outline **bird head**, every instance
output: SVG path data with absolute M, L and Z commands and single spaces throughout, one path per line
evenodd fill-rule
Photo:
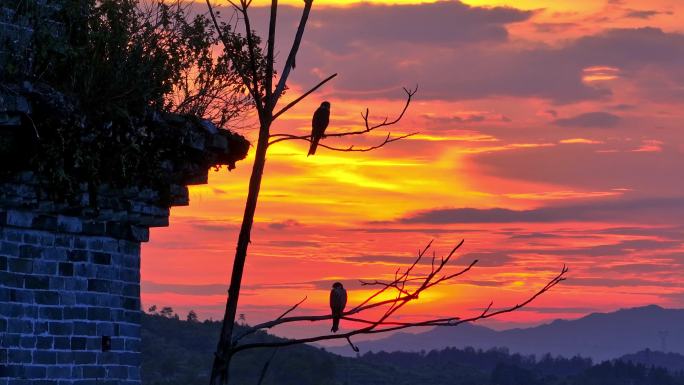
M 330 103 L 327 101 L 325 101 L 321 103 L 320 107 L 327 109 L 330 109 Z
M 343 286 L 340 282 L 336 282 L 332 285 L 333 289 L 339 289 L 343 288 Z

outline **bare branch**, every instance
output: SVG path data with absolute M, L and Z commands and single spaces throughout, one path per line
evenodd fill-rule
M 268 111 L 272 111 L 268 107 L 272 105 L 272 90 L 274 55 L 274 51 L 276 27 L 278 0 L 271 0 L 271 8 L 269 26 L 269 30 L 267 46 L 266 71 L 265 85 L 266 97 L 266 106 Z
M 273 121 L 282 114 L 291 108 L 298 103 L 307 96 L 315 91 L 323 85 L 338 75 L 335 73 L 320 82 L 314 87 L 287 105 L 279 111 L 273 115 L 272 120 Z
M 292 47 L 286 60 L 284 68 L 272 97 L 271 105 L 267 106 L 269 110 L 274 108 L 284 89 L 290 72 L 294 65 L 296 57 L 303 35 L 308 18 L 313 2 L 313 0 L 304 0 L 305 5 L 302 14 Z
M 220 39 L 224 45 L 225 48 L 229 47 L 230 43 L 226 36 L 224 35 L 220 25 L 217 19 L 212 5 L 211 4 L 210 0 L 206 0 L 210 16 L 212 20 L 213 24 L 216 29 Z M 252 88 L 249 81 L 248 77 L 244 73 L 240 67 L 236 65 L 235 67 L 236 71 L 240 76 L 243 83 L 248 90 L 251 96 L 254 97 L 255 92 Z M 232 0 L 228 0 L 230 4 L 234 7 L 239 10 L 239 8 Z
M 407 96 L 406 101 L 399 115 L 390 122 L 386 117 L 382 123 L 371 125 L 369 121 L 369 111 L 367 108 L 365 112 L 361 114 L 364 121 L 364 128 L 360 130 L 335 133 L 326 133 L 323 138 L 333 137 L 338 138 L 366 134 L 382 127 L 390 126 L 396 124 L 402 119 L 410 104 L 414 95 L 417 91 L 418 87 L 414 89 L 402 88 Z M 356 147 L 354 144 L 347 147 L 342 147 L 327 145 L 319 142 L 318 146 L 334 151 L 347 152 L 368 152 L 383 147 L 388 144 L 418 134 L 416 132 L 393 137 L 390 132 L 380 144 L 367 147 Z M 312 141 L 311 135 L 296 135 L 281 133 L 279 134 L 273 134 L 269 137 L 274 139 L 269 142 L 269 146 L 283 141 L 292 140 Z M 284 108 L 278 113 L 274 115 L 274 119 L 333 77 L 334 75 L 325 80 L 308 92 Z
M 277 320 L 281 319 L 289 313 L 293 311 L 300 305 L 309 297 L 305 296 L 301 301 L 294 305 L 286 311 L 275 320 Z
M 490 312 L 491 304 L 481 313 L 472 317 L 460 319 L 455 317 L 403 323 L 370 321 L 355 319 L 352 321 L 370 323 L 369 326 L 353 330 L 346 333 L 322 335 L 313 337 L 280 341 L 244 344 L 234 347 L 232 354 L 248 349 L 259 348 L 287 346 L 298 344 L 315 342 L 327 340 L 346 339 L 359 334 L 374 334 L 383 333 L 400 330 L 412 327 L 425 326 L 455 326 L 469 322 L 474 322 L 517 310 L 525 306 L 561 282 L 565 280 L 565 275 L 568 271 L 567 267 L 563 266 L 561 272 L 551 279 L 547 284 L 521 303 L 494 312 Z M 380 328 L 376 328 L 376 326 L 387 326 Z

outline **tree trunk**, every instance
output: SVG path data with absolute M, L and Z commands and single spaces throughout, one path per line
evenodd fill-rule
M 241 284 L 250 238 L 262 177 L 265 165 L 269 138 L 270 124 L 262 124 L 260 131 L 254 162 L 249 185 L 249 190 L 239 236 L 234 260 L 232 273 L 220 338 L 215 355 L 210 380 L 210 385 L 228 385 L 233 332 Z M 269 116 L 264 121 L 270 122 Z

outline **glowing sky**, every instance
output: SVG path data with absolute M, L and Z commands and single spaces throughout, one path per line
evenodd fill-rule
M 393 1 L 387 5 L 316 0 L 287 98 L 336 71 L 339 77 L 276 122 L 274 132 L 307 133 L 313 111 L 323 99 L 332 102 L 331 132 L 353 129 L 362 124 L 359 113 L 369 106 L 372 118 L 381 119 L 402 109 L 403 86 L 421 86 L 402 124 L 392 128 L 393 133 L 421 132 L 416 136 L 370 153 L 340 153 L 321 150 L 307 159 L 305 143 L 286 142 L 270 148 L 239 309 L 251 323 L 274 317 L 307 295 L 300 312 L 325 313 L 329 286 L 338 279 L 349 289 L 352 302 L 364 293 L 356 280 L 389 277 L 432 238 L 439 253 L 465 238 L 458 266 L 478 257 L 480 266 L 463 279 L 436 289 L 400 315 L 413 318 L 420 314 L 458 316 L 472 314 L 493 299 L 496 306 L 512 305 L 530 293 L 567 263 L 570 268 L 569 280 L 524 310 L 499 319 L 499 326 L 575 317 L 591 312 L 655 303 L 667 307 L 684 307 L 684 176 L 684 39 L 682 17 L 684 3 L 678 0 L 467 1 L 447 2 Z M 221 316 L 251 164 L 251 156 L 233 171 L 211 172 L 209 185 L 191 187 L 191 206 L 172 209 L 171 227 L 153 230 L 150 242 L 143 247 L 142 295 L 144 304 L 171 305 L 181 313 L 194 308 L 202 318 Z M 279 10 L 279 58 L 286 53 L 302 2 L 293 0 Z M 274 330 L 278 334 L 300 335 L 326 329 L 307 325 L 305 329 Z M 381 141 L 386 132 L 353 141 L 361 146 Z M 256 8 L 253 15 L 262 26 L 266 10 Z M 243 134 L 254 139 L 254 130 L 242 130 Z M 327 139 L 326 144 L 350 144 Z

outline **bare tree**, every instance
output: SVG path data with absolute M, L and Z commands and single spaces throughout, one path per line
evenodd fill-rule
M 454 272 L 445 271 L 456 251 L 464 244 L 463 240 L 446 255 L 438 259 L 433 252 L 428 271 L 421 271 L 419 266 L 425 263 L 425 256 L 432 246 L 432 242 L 418 252 L 414 261 L 402 273 L 401 268 L 396 270 L 394 279 L 390 281 L 360 281 L 362 286 L 374 286 L 379 288 L 360 303 L 343 313 L 343 319 L 361 326 L 344 333 L 319 335 L 300 339 L 291 339 L 282 341 L 262 342 L 239 344 L 240 340 L 253 333 L 260 330 L 270 329 L 279 325 L 298 322 L 316 322 L 332 320 L 332 314 L 317 315 L 287 316 L 303 303 L 306 298 L 291 307 L 275 320 L 262 323 L 249 328 L 234 338 L 232 352 L 234 354 L 247 349 L 280 347 L 326 340 L 345 339 L 355 351 L 359 350 L 351 341 L 351 336 L 384 333 L 418 326 L 455 326 L 469 322 L 474 322 L 517 310 L 525 306 L 564 280 L 568 270 L 565 266 L 542 287 L 518 304 L 494 310 L 492 301 L 485 307 L 483 311 L 473 316 L 462 318 L 455 316 L 443 318 L 432 318 L 408 322 L 400 322 L 392 320 L 392 316 L 408 303 L 419 299 L 421 294 L 438 285 L 455 279 L 467 273 L 477 264 L 478 260 L 474 260 L 469 265 Z M 380 312 L 374 319 L 359 318 L 359 316 L 372 310 Z M 376 300 L 382 293 L 393 294 L 393 298 L 382 300 Z
M 224 51 L 253 102 L 259 121 L 259 130 L 255 156 L 243 218 L 238 239 L 220 338 L 216 349 L 210 380 L 210 385 L 224 385 L 228 383 L 230 362 L 234 354 L 247 349 L 284 346 L 333 339 L 346 339 L 355 350 L 350 338 L 354 335 L 380 333 L 417 326 L 450 326 L 487 318 L 522 307 L 563 280 L 565 268 L 545 286 L 525 301 L 509 308 L 493 311 L 490 304 L 479 316 L 463 319 L 455 317 L 406 323 L 392 321 L 390 317 L 408 303 L 417 299 L 421 293 L 439 284 L 453 279 L 469 271 L 477 261 L 458 272 L 447 274 L 442 272 L 462 242 L 445 257 L 437 262 L 433 256 L 431 272 L 417 275 L 414 271 L 431 245 L 420 251 L 415 262 L 401 275 L 398 269 L 394 280 L 389 282 L 376 281 L 362 283 L 371 286 L 379 286 L 378 291 L 350 310 L 343 313 L 343 319 L 364 325 L 350 332 L 268 343 L 250 343 L 240 344 L 241 339 L 254 332 L 290 322 L 317 322 L 331 319 L 331 315 L 318 315 L 285 317 L 297 308 L 303 301 L 293 306 L 275 320 L 258 325 L 237 336 L 233 333 L 242 279 L 267 153 L 269 146 L 288 140 L 312 141 L 312 135 L 295 135 L 287 133 L 271 133 L 272 124 L 281 115 L 316 90 L 334 78 L 338 74 L 332 74 L 282 108 L 276 110 L 277 103 L 286 88 L 288 76 L 293 69 L 296 57 L 314 0 L 304 0 L 304 6 L 293 44 L 275 85 L 274 50 L 278 4 L 276 0 L 271 1 L 268 38 L 264 55 L 260 39 L 252 29 L 249 10 L 252 0 L 228 0 L 245 26 L 244 36 L 235 32 L 232 26 L 219 22 L 210 0 L 205 0 L 209 10 L 209 14 L 224 47 Z M 418 87 L 411 89 L 404 88 L 406 100 L 402 110 L 395 119 L 386 118 L 378 123 L 370 123 L 368 108 L 362 114 L 363 128 L 345 132 L 326 132 L 326 138 L 341 138 L 362 135 L 397 124 L 403 118 Z M 388 132 L 384 139 L 378 143 L 367 147 L 339 146 L 323 143 L 317 145 L 327 149 L 346 152 L 374 150 L 414 134 L 394 135 Z M 372 309 L 384 309 L 380 317 L 372 320 L 354 317 Z M 396 297 L 390 300 L 376 301 L 377 296 L 388 291 L 396 292 Z M 262 378 L 268 367 L 267 362 L 262 373 Z
M 252 29 L 249 10 L 252 0 L 228 0 L 243 22 L 245 30 L 244 36 L 234 32 L 230 25 L 219 22 L 210 0 L 206 0 L 210 16 L 232 66 L 238 74 L 253 102 L 259 119 L 259 130 L 254 163 L 249 184 L 248 195 L 236 249 L 221 334 L 215 355 L 210 381 L 212 385 L 227 384 L 228 380 L 230 360 L 235 351 L 232 337 L 245 262 L 266 159 L 266 154 L 269 146 L 285 140 L 295 140 L 312 141 L 311 136 L 299 136 L 287 134 L 271 134 L 271 125 L 279 116 L 336 76 L 332 74 L 305 93 L 277 111 L 276 106 L 286 87 L 288 77 L 293 68 L 311 8 L 314 0 L 304 0 L 304 6 L 294 41 L 277 82 L 274 87 L 274 50 L 278 4 L 276 0 L 272 0 L 269 24 L 269 29 L 265 56 L 261 50 L 259 38 Z M 325 136 L 336 138 L 359 135 L 396 124 L 402 118 L 416 91 L 405 89 L 407 96 L 406 103 L 400 115 L 394 120 L 385 119 L 381 124 L 370 124 L 368 110 L 362 115 L 366 126 L 363 130 L 347 132 L 329 133 Z M 338 147 L 320 143 L 321 147 L 341 151 L 369 151 L 403 138 L 409 135 L 393 136 L 388 133 L 387 137 L 377 145 L 365 148 L 353 147 Z

